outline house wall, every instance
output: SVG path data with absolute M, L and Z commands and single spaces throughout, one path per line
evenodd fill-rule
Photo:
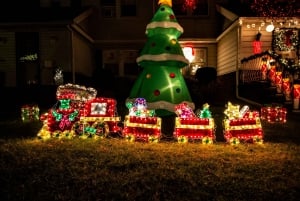
M 233 72 L 235 72 L 237 68 L 238 53 L 239 43 L 239 30 L 237 24 L 237 22 L 236 22 L 231 26 L 217 39 L 218 43 L 217 48 L 217 75 L 219 76 L 227 74 Z
M 16 85 L 16 63 L 15 34 L 14 32 L 8 32 L 4 31 L 3 33 L 1 30 L 0 35 L 0 80 L 0 86 L 2 85 L 11 87 Z
M 72 72 L 71 55 L 71 42 L 70 33 L 66 28 L 61 30 L 40 30 L 40 45 L 41 79 L 41 85 L 49 85 L 53 84 L 53 79 L 56 69 L 59 68 L 64 72 Z
M 93 74 L 95 67 L 95 53 L 92 46 L 83 38 L 79 35 L 75 33 L 72 38 L 73 50 L 73 66 L 76 73 L 81 74 L 85 76 L 91 77 Z
M 240 27 L 241 34 L 240 41 L 239 56 L 239 60 L 246 58 L 254 54 L 253 51 L 252 43 L 255 39 L 258 32 L 260 32 L 261 36 L 260 40 L 262 43 L 262 51 L 272 50 L 272 32 L 267 32 L 265 29 L 265 25 L 261 27 L 261 25 L 262 21 L 258 18 L 254 19 L 248 20 L 243 20 L 242 24 Z

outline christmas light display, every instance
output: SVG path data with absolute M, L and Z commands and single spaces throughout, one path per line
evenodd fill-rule
M 54 78 L 55 84 L 58 85 L 63 85 L 64 80 L 63 76 L 63 72 L 61 68 L 57 68 L 55 71 Z
M 269 79 L 271 83 L 272 86 L 276 86 L 275 80 L 276 78 L 276 70 L 275 61 L 271 61 L 270 64 L 269 75 Z
M 71 138 L 78 137 L 83 139 L 90 138 L 101 138 L 105 137 L 110 133 L 118 133 L 122 130 L 119 124 L 121 119 L 117 114 L 116 100 L 112 98 L 96 97 L 97 91 L 93 88 L 86 88 L 85 86 L 69 84 L 61 85 L 57 88 L 56 96 L 58 100 L 58 103 L 46 113 L 42 115 L 40 119 L 45 123 L 38 134 L 39 138 L 45 139 L 53 137 L 60 138 Z
M 183 9 L 184 10 L 192 9 L 192 10 L 196 9 L 196 1 L 198 0 L 184 0 Z
M 207 103 L 203 105 L 203 109 L 202 109 L 197 116 L 188 105 L 184 103 L 182 103 L 175 106 L 175 109 L 177 116 L 175 119 L 175 126 L 173 135 L 179 143 L 185 143 L 191 140 L 201 140 L 203 144 L 212 144 L 215 139 L 215 127 L 214 120 L 211 116 L 211 112 L 209 110 L 209 106 Z
M 290 79 L 288 78 L 283 78 L 282 85 L 283 94 L 284 94 L 286 102 L 287 101 L 291 101 L 291 86 Z
M 146 28 L 146 32 L 148 39 L 137 60 L 138 65 L 142 67 L 142 71 L 135 82 L 132 88 L 129 96 L 126 102 L 131 102 L 135 99 L 141 97 L 145 98 L 148 103 L 148 108 L 155 110 L 157 116 L 166 116 L 174 114 L 174 106 L 182 102 L 186 102 L 191 108 L 195 107 L 190 95 L 183 76 L 180 70 L 189 64 L 189 61 L 184 56 L 183 51 L 178 41 L 178 37 L 183 33 L 183 28 L 179 25 L 172 9 L 172 0 L 160 0 L 158 9 L 154 15 L 151 21 Z
M 269 123 L 286 123 L 287 119 L 286 118 L 287 113 L 287 109 L 280 105 L 265 105 L 265 106 L 261 108 L 261 120 L 265 121 Z
M 255 14 L 259 17 L 293 17 L 297 15 L 297 10 L 295 7 L 296 0 L 282 1 L 284 0 L 255 0 L 250 2 L 250 7 Z
M 27 122 L 38 121 L 39 119 L 39 117 L 40 113 L 39 115 L 40 110 L 38 106 L 39 105 L 34 105 L 26 104 L 21 107 L 21 118 L 23 122 Z
M 285 29 L 280 29 L 275 31 L 273 34 L 273 44 L 272 44 L 274 49 L 280 51 L 289 51 L 296 50 L 296 47 L 297 49 L 299 44 L 298 29 L 289 29 L 283 28 Z
M 259 31 L 256 36 L 256 38 L 252 43 L 253 49 L 253 53 L 256 54 L 260 54 L 262 51 L 262 47 L 261 49 L 262 43 L 260 40 L 261 34 Z
M 121 117 L 117 115 L 117 106 L 116 108 L 117 103 L 115 99 L 102 97 L 96 97 L 85 102 L 79 121 L 73 125 L 73 129 L 76 135 L 82 138 L 96 138 L 100 137 L 101 138 L 106 137 L 110 133 L 117 133 L 121 132 L 121 127 L 118 126 L 118 124 L 121 120 Z
M 297 110 L 299 109 L 299 105 L 300 93 L 300 84 L 294 84 L 293 87 L 293 108 Z
M 263 57 L 262 59 L 261 72 L 261 78 L 263 81 L 267 80 L 267 70 L 268 72 L 267 63 L 267 57 Z
M 275 82 L 277 93 L 282 93 L 282 85 L 283 83 L 282 72 L 276 72 L 275 75 Z
M 40 120 L 44 123 L 41 129 L 38 133 L 38 138 L 45 139 L 53 137 L 60 138 L 73 138 L 75 135 L 73 128 L 74 123 L 78 121 L 80 117 L 82 107 L 86 101 L 95 97 L 97 93 L 96 89 L 91 88 L 87 88 L 83 86 L 70 84 L 65 84 L 67 85 L 62 85 L 58 86 L 56 93 L 57 103 L 50 109 L 45 113 L 41 115 Z
M 142 98 L 137 98 L 132 102 L 127 102 L 127 106 L 129 110 L 129 114 L 125 116 L 124 125 L 122 132 L 125 139 L 132 142 L 138 140 L 146 141 L 151 142 L 159 142 L 161 135 L 161 118 L 156 116 L 155 115 L 155 111 L 153 110 L 148 110 L 147 105 L 146 99 Z
M 249 106 L 245 106 L 239 111 L 240 105 L 234 105 L 230 102 L 228 102 L 227 107 L 224 112 L 225 116 L 226 115 L 223 121 L 223 127 L 224 137 L 229 144 L 235 145 L 240 143 L 241 141 L 246 142 L 250 142 L 259 144 L 263 143 L 263 132 L 260 119 L 259 112 L 257 111 L 250 111 Z

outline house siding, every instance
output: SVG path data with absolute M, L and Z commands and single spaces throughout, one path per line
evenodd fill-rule
M 235 27 L 229 31 L 223 36 L 219 39 L 217 49 L 217 72 L 218 76 L 219 76 L 233 72 L 235 72 L 237 67 L 238 44 L 238 29 Z
M 3 31 L 5 32 L 0 32 L 0 36 L 1 40 L 0 45 L 0 73 L 2 74 L 1 78 L 2 80 L 0 81 L 1 85 L 9 86 L 9 87 L 17 85 L 16 84 L 16 78 L 15 80 L 16 74 L 16 59 L 15 38 L 15 33 L 13 32 L 7 32 Z

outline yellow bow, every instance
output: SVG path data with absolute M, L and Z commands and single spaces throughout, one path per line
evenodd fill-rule
M 161 5 L 159 4 L 167 5 L 171 7 L 172 7 L 172 0 L 159 0 L 158 4 Z

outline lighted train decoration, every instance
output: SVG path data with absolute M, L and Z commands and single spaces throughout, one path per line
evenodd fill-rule
M 124 125 L 124 127 L 122 133 L 126 140 L 131 141 L 136 141 L 136 140 L 140 141 L 157 142 L 160 140 L 161 136 L 161 118 L 156 116 L 155 115 L 155 111 L 153 110 L 149 110 L 147 107 L 147 103 L 145 99 L 143 98 L 137 98 L 133 101 L 128 101 L 127 103 L 127 107 L 129 110 L 129 114 L 125 116 Z
M 116 133 L 121 131 L 121 127 L 119 125 L 121 118 L 117 115 L 116 104 L 116 100 L 111 98 L 97 97 L 96 98 L 97 92 L 94 88 L 88 88 L 78 85 L 67 84 L 65 85 L 60 85 L 57 90 L 56 96 L 58 101 L 47 113 L 41 115 L 41 120 L 43 121 L 43 125 L 41 129 L 38 133 L 39 138 L 45 139 L 53 137 L 58 138 L 72 138 L 76 137 L 85 138 L 91 138 L 106 137 L 111 131 Z
M 115 99 L 102 97 L 98 97 L 87 101 L 84 106 L 80 116 L 79 121 L 75 122 L 72 129 L 75 131 L 75 135 L 85 138 L 92 137 L 106 137 L 110 133 L 117 133 L 121 132 L 121 128 L 118 123 L 121 121 L 121 117 L 117 115 L 116 111 L 116 105 L 117 103 Z
M 103 97 L 96 97 L 97 91 L 92 88 L 87 88 L 77 85 L 67 84 L 58 87 L 56 95 L 58 102 L 45 113 L 40 116 L 40 120 L 44 123 L 42 127 L 38 133 L 38 137 L 42 139 L 55 138 L 104 138 L 109 135 L 116 134 L 128 141 L 136 141 L 159 142 L 162 136 L 161 130 L 162 118 L 155 116 L 155 111 L 147 108 L 147 101 L 143 98 L 137 98 L 132 101 L 126 103 L 129 112 L 122 121 L 117 112 L 117 103 L 115 99 Z M 203 144 L 213 144 L 216 139 L 215 134 L 216 128 L 214 119 L 211 114 L 208 103 L 204 104 L 202 109 L 195 113 L 184 102 L 174 106 L 176 115 L 173 136 L 179 143 L 183 143 L 191 141 L 199 141 Z M 263 132 L 258 111 L 250 111 L 248 106 L 244 106 L 241 110 L 238 105 L 234 105 L 228 102 L 226 110 L 224 112 L 226 117 L 223 121 L 223 127 L 224 137 L 227 142 L 231 144 L 237 144 L 241 142 L 263 143 Z
M 202 109 L 199 114 L 195 114 L 189 106 L 184 103 L 182 103 L 175 106 L 175 109 L 177 116 L 175 119 L 175 126 L 173 135 L 179 143 L 183 143 L 191 141 L 197 141 L 201 140 L 203 144 L 212 144 L 215 140 L 215 125 L 214 120 L 211 116 L 209 109 L 209 105 L 204 103 L 203 107 L 203 111 Z
M 258 111 L 250 111 L 249 106 L 243 106 L 240 110 L 238 105 L 234 105 L 229 102 L 228 101 L 227 108 L 224 112 L 226 117 L 223 121 L 223 129 L 224 137 L 227 142 L 231 144 L 238 144 L 241 142 L 250 142 L 258 144 L 263 144 L 263 132 L 260 117 Z
M 46 113 L 42 114 L 40 120 L 43 121 L 43 125 L 41 129 L 38 133 L 38 137 L 42 139 L 55 138 L 72 138 L 77 137 L 86 139 L 87 138 L 103 138 L 110 134 L 115 133 L 122 136 L 128 141 L 145 140 L 151 142 L 159 142 L 161 135 L 161 118 L 155 116 L 155 111 L 147 109 L 146 100 L 142 98 L 137 98 L 132 104 L 128 103 L 129 114 L 125 118 L 124 125 L 121 121 L 121 117 L 117 115 L 117 103 L 114 98 L 96 97 L 97 91 L 92 88 L 85 88 L 84 86 L 67 84 L 58 86 L 56 95 L 58 102 Z

